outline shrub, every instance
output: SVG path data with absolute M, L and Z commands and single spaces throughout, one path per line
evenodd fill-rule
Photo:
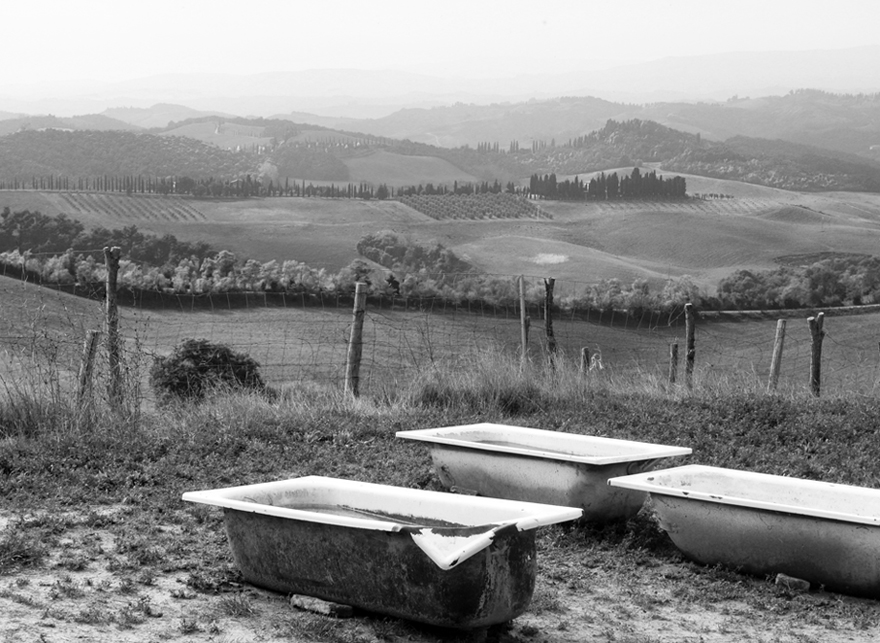
M 202 400 L 211 389 L 226 387 L 233 389 L 248 389 L 256 391 L 265 391 L 265 385 L 259 373 L 259 364 L 246 354 L 235 352 L 227 346 L 210 342 L 203 339 L 184 339 L 169 356 L 156 358 L 150 372 L 150 383 L 160 400 L 165 402 L 188 399 Z

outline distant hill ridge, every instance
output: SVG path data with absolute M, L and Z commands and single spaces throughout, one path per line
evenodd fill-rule
M 234 180 L 249 175 L 277 185 L 293 180 L 383 183 L 394 186 L 475 178 L 480 181 L 523 182 L 535 174 L 577 175 L 617 167 L 651 164 L 666 171 L 735 180 L 784 189 L 880 191 L 880 163 L 863 157 L 802 144 L 739 136 L 721 142 L 709 140 L 697 133 L 684 132 L 647 119 L 608 120 L 598 129 L 564 140 L 534 141 L 528 149 L 511 140 L 507 147 L 489 143 L 453 148 L 295 123 L 278 119 L 232 118 L 200 115 L 147 133 L 90 130 L 62 131 L 46 120 L 46 129 L 20 131 L 0 138 L 0 182 L 27 181 L 33 177 L 52 176 L 78 177 L 108 175 L 187 176 L 194 179 Z M 425 169 L 413 173 L 415 166 Z
M 110 131 L 135 131 L 141 129 L 138 126 L 100 114 L 90 114 L 88 115 L 60 118 L 52 115 L 40 116 L 23 116 L 0 120 L 0 136 L 4 136 L 21 131 L 51 129 L 77 131 L 87 130 Z
M 880 94 L 837 94 L 804 88 L 785 95 L 754 98 L 735 96 L 724 102 L 666 102 L 639 104 L 616 103 L 592 97 L 565 97 L 516 103 L 499 103 L 488 105 L 459 104 L 441 107 L 404 109 L 379 119 L 330 119 L 297 112 L 296 121 L 357 130 L 361 132 L 451 147 L 477 144 L 485 141 L 498 142 L 503 146 L 514 140 L 528 147 L 534 141 L 548 143 L 555 139 L 558 143 L 602 127 L 607 120 L 649 120 L 717 141 L 740 135 L 759 138 L 779 139 L 856 154 L 880 161 L 880 151 L 870 149 L 872 145 L 880 145 Z
M 195 140 L 181 137 L 162 137 L 125 131 L 66 131 L 55 129 L 41 131 L 27 130 L 0 137 L 0 180 L 30 181 L 32 177 L 61 176 L 76 178 L 108 175 L 157 176 L 233 176 L 252 170 L 258 163 L 247 153 L 235 154 Z

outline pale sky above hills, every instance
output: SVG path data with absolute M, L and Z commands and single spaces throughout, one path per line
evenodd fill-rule
M 2 10 L 4 63 L 0 66 L 0 95 L 12 90 L 12 85 L 86 80 L 115 81 L 176 72 L 216 72 L 240 74 L 311 69 L 395 69 L 451 76 L 506 76 L 543 71 L 571 71 L 679 56 L 741 51 L 838 49 L 880 44 L 880 3 L 876 0 L 628 0 L 613 3 L 578 0 L 430 0 L 252 0 L 248 2 L 217 0 L 153 0 L 137 3 L 114 0 L 44 0 L 39 3 L 6 3 Z

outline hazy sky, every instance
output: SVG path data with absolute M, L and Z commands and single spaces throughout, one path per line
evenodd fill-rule
M 880 44 L 880 0 L 622 0 L 615 2 L 588 0 L 291 0 L 151 0 L 137 3 L 117 0 L 43 0 L 37 3 L 7 2 L 0 10 L 4 61 L 0 68 L 0 94 L 4 85 L 66 79 L 122 80 L 170 72 L 225 72 L 238 74 L 323 68 L 404 69 L 434 73 L 504 76 L 549 69 L 564 71 L 591 68 L 598 62 L 633 62 L 673 56 L 742 51 L 833 49 Z

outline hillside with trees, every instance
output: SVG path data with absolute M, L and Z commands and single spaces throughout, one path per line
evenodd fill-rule
M 801 89 L 779 96 L 747 97 L 734 96 L 723 102 L 664 102 L 637 104 L 611 102 L 593 97 L 565 97 L 516 103 L 498 103 L 489 105 L 457 104 L 449 106 L 404 109 L 379 119 L 336 119 L 314 116 L 314 122 L 376 135 L 441 145 L 448 148 L 466 146 L 475 147 L 485 141 L 498 142 L 504 148 L 512 140 L 527 148 L 535 142 L 567 141 L 602 127 L 608 120 L 627 121 L 635 119 L 654 122 L 718 142 L 737 136 L 781 140 L 859 155 L 872 160 L 880 160 L 880 94 L 837 94 L 811 89 Z M 298 122 L 312 122 L 308 114 L 297 113 Z
M 829 150 L 853 154 L 873 160 L 880 160 L 880 149 L 871 150 L 872 146 L 880 145 L 880 94 L 838 94 L 812 89 L 802 89 L 782 95 L 751 98 L 735 96 L 722 103 L 663 103 L 643 106 L 644 118 L 660 121 L 671 127 L 691 132 L 700 131 L 705 138 L 720 141 L 739 136 L 777 140 L 814 146 Z
M 0 212 L 0 252 L 16 252 L 20 254 L 72 255 L 72 248 L 87 249 L 78 251 L 79 255 L 96 259 L 104 247 L 120 247 L 127 258 L 133 261 L 145 262 L 158 267 L 172 265 L 184 258 L 194 257 L 203 258 L 214 252 L 207 244 L 180 241 L 170 234 L 160 236 L 142 232 L 134 226 L 110 229 L 100 226 L 88 231 L 82 223 L 63 214 L 52 217 L 26 210 L 13 212 L 7 207 Z
M 149 176 L 153 177 L 186 176 L 197 178 L 216 176 L 233 177 L 256 171 L 259 166 L 258 158 L 246 152 L 234 153 L 185 137 L 163 137 L 151 134 L 120 131 L 68 131 L 49 129 L 42 131 L 27 130 L 0 137 L 0 179 L 9 182 L 15 180 L 29 184 L 33 177 L 60 176 L 73 178 L 100 177 L 107 175 Z
M 746 182 L 790 190 L 817 191 L 835 190 L 880 192 L 880 164 L 872 163 L 859 157 L 838 152 L 831 152 L 807 145 L 738 136 L 725 142 L 690 148 L 663 163 L 664 167 L 672 171 Z
M 527 149 L 513 139 L 506 146 L 486 139 L 475 147 L 443 148 L 420 143 L 303 126 L 279 119 L 224 119 L 212 116 L 190 119 L 153 132 L 30 130 L 0 137 L 0 185 L 7 188 L 74 189 L 106 189 L 107 177 L 119 177 L 111 185 L 141 184 L 142 177 L 188 177 L 198 186 L 207 180 L 224 189 L 204 189 L 205 194 L 255 195 L 271 184 L 270 194 L 292 181 L 361 182 L 352 168 L 355 161 L 361 169 L 375 159 L 375 170 L 369 173 L 374 184 L 400 188 L 410 180 L 396 177 L 408 167 L 407 156 L 441 160 L 450 168 L 484 182 L 521 185 L 526 177 L 593 173 L 616 167 L 654 164 L 663 170 L 740 181 L 789 190 L 818 191 L 880 191 L 880 163 L 853 155 L 800 144 L 738 136 L 723 142 L 710 141 L 700 135 L 679 131 L 654 122 L 635 119 L 623 121 L 608 120 L 601 128 L 561 141 L 534 141 Z M 185 131 L 217 142 L 225 136 L 238 142 L 233 150 L 186 136 L 173 135 Z M 243 192 L 225 188 L 250 177 L 257 187 Z M 80 179 L 89 179 L 87 188 Z

